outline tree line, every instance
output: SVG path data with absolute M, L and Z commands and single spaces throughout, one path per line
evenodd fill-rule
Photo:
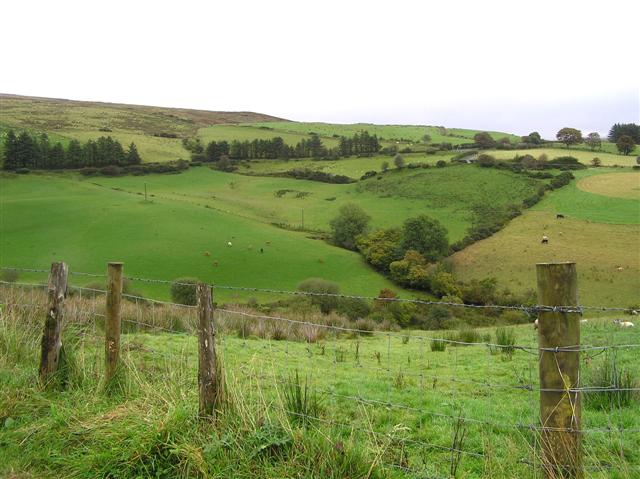
M 627 155 L 631 153 L 635 150 L 636 145 L 640 144 L 640 125 L 631 123 L 627 124 L 615 123 L 610 130 L 607 139 L 611 142 L 616 144 L 616 147 L 620 154 Z M 568 148 L 573 145 L 584 143 L 592 150 L 601 148 L 602 142 L 600 135 L 596 132 L 591 132 L 584 138 L 582 132 L 577 129 L 569 127 L 564 127 L 557 132 L 556 139 L 567 146 Z
M 312 158 L 320 159 L 356 155 L 371 155 L 380 152 L 380 143 L 376 135 L 371 135 L 366 131 L 362 131 L 351 137 L 340 136 L 338 148 L 329 148 L 324 145 L 320 137 L 312 132 L 308 138 L 302 138 L 295 146 L 287 145 L 281 137 L 274 137 L 270 139 L 236 140 L 229 142 L 225 140 L 219 141 L 211 141 L 205 145 L 198 139 L 183 139 L 183 145 L 191 154 L 192 161 L 215 162 L 224 161 L 228 158 L 232 160 L 273 159 Z
M 122 166 L 137 165 L 141 163 L 141 158 L 133 141 L 126 150 L 118 141 L 109 136 L 87 141 L 84 145 L 77 140 L 71 140 L 66 147 L 59 142 L 52 144 L 45 133 L 37 136 L 24 131 L 17 135 L 13 130 L 8 130 L 5 142 L 3 168 L 7 170 L 28 169 L 73 169 L 87 167 Z

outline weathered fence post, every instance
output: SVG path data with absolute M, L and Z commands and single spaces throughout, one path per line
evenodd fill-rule
M 580 318 L 578 312 L 540 311 L 538 321 L 540 396 L 542 459 L 545 477 L 550 478 L 583 478 L 580 437 L 581 417 L 580 392 L 569 389 L 579 387 L 580 329 Z M 577 306 L 577 276 L 575 263 L 574 262 L 536 264 L 537 275 L 538 303 L 543 306 Z
M 215 331 L 213 319 L 213 310 L 211 290 L 209 286 L 199 282 L 196 287 L 197 301 L 199 319 L 198 326 L 199 354 L 198 375 L 199 397 L 199 413 L 201 417 L 211 416 L 215 415 L 215 410 L 219 395 L 219 381 L 217 367 L 217 361 L 215 347 Z
M 105 378 L 106 384 L 110 383 L 116 375 L 119 365 L 121 321 L 121 308 L 123 285 L 123 263 L 115 262 L 110 262 L 108 265 L 108 279 L 106 301 L 105 344 Z
M 62 341 L 61 336 L 62 324 L 64 317 L 64 300 L 66 296 L 67 289 L 68 267 L 65 263 L 61 262 L 52 262 L 48 283 L 48 304 L 41 346 L 41 358 L 39 372 L 40 379 L 43 385 L 48 385 L 58 370 Z

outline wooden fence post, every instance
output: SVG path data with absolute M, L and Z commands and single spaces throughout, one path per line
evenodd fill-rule
M 48 305 L 41 346 L 41 358 L 39 372 L 40 381 L 44 385 L 48 385 L 57 372 L 59 364 L 60 354 L 62 343 L 61 334 L 64 315 L 64 300 L 66 296 L 67 289 L 68 267 L 64 262 L 52 262 L 48 283 Z
M 199 282 L 196 287 L 198 314 L 199 318 L 198 328 L 199 352 L 198 375 L 199 397 L 199 413 L 201 417 L 214 416 L 219 394 L 219 381 L 217 367 L 217 360 L 215 348 L 215 331 L 213 319 L 213 310 L 211 290 L 209 286 Z
M 108 385 L 116 375 L 119 366 L 120 344 L 121 318 L 121 308 L 123 285 L 123 263 L 117 262 L 110 262 L 108 265 L 108 279 L 106 301 L 105 343 L 105 380 Z
M 581 422 L 581 409 L 580 392 L 568 390 L 579 386 L 580 332 L 580 317 L 578 313 L 539 311 L 538 323 L 540 396 L 542 463 L 546 478 L 583 478 L 580 432 Z M 575 263 L 574 262 L 536 264 L 537 276 L 538 301 L 541 306 L 577 306 L 577 276 Z M 560 347 L 563 351 L 552 351 Z

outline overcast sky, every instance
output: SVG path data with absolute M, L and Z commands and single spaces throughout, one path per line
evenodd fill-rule
M 568 0 L 502 1 L 304 1 L 256 0 L 150 2 L 136 1 L 22 1 L 4 2 L 0 11 L 1 28 L 0 92 L 40 96 L 220 110 L 251 110 L 302 121 L 395 123 L 440 125 L 526 133 L 536 129 L 549 138 L 563 125 L 605 133 L 613 122 L 640 122 L 640 2 L 614 0 L 593 2 Z

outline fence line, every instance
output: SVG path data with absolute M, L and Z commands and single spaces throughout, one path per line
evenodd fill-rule
M 225 308 L 211 308 L 211 297 L 204 304 L 199 299 L 197 307 L 150 299 L 115 291 L 110 284 L 110 293 L 118 297 L 117 311 L 106 314 L 74 308 L 70 313 L 91 318 L 106 318 L 110 314 L 116 314 L 118 353 L 119 351 L 120 321 L 147 328 L 172 333 L 185 333 L 171 328 L 167 328 L 155 324 L 155 315 L 152 324 L 144 320 L 144 310 L 150 307 L 153 315 L 155 305 L 177 308 L 190 313 L 198 311 L 200 318 L 199 334 L 202 342 L 202 324 L 209 324 L 203 314 L 203 307 L 208 309 L 209 320 L 213 321 L 213 312 L 217 313 L 219 318 L 228 319 L 225 315 L 246 317 L 252 321 L 264 323 L 274 321 L 288 323 L 290 333 L 292 326 L 305 326 L 328 329 L 335 332 L 335 353 L 337 354 L 338 333 L 352 333 L 360 335 L 375 335 L 387 337 L 387 367 L 377 367 L 363 366 L 357 357 L 355 367 L 359 370 L 376 371 L 385 382 L 393 379 L 392 372 L 396 371 L 395 367 L 391 368 L 391 338 L 408 338 L 420 341 L 424 349 L 424 341 L 439 342 L 463 346 L 482 346 L 497 350 L 522 351 L 532 355 L 538 354 L 540 369 L 546 353 L 552 353 L 557 369 L 557 374 L 564 379 L 566 363 L 561 368 L 558 356 L 566 358 L 568 353 L 594 352 L 591 358 L 610 350 L 629 349 L 640 348 L 640 344 L 582 345 L 582 344 L 542 347 L 535 347 L 528 345 L 509 345 L 486 342 L 468 342 L 447 338 L 440 338 L 421 335 L 410 335 L 389 331 L 370 330 L 318 323 Z M 398 371 L 404 375 L 422 379 L 429 378 L 442 379 L 494 389 L 512 389 L 543 393 L 557 393 L 562 395 L 562 402 L 568 396 L 572 412 L 570 427 L 556 427 L 518 422 L 512 424 L 468 417 L 441 413 L 392 401 L 390 394 L 391 382 L 387 384 L 387 401 L 355 395 L 336 393 L 335 387 L 318 390 L 319 394 L 351 402 L 360 405 L 405 410 L 449 420 L 502 428 L 507 430 L 530 431 L 539 432 L 545 439 L 545 433 L 567 433 L 572 438 L 579 438 L 579 434 L 588 433 L 623 434 L 640 432 L 640 429 L 609 426 L 603 427 L 583 428 L 580 424 L 580 411 L 573 410 L 575 403 L 571 402 L 570 395 L 586 393 L 640 392 L 640 387 L 620 387 L 615 384 L 596 386 L 580 386 L 581 378 L 577 376 L 576 385 L 568 384 L 563 387 L 534 387 L 531 377 L 529 383 L 516 385 L 494 384 L 479 381 L 459 379 L 455 376 L 426 375 L 398 367 Z M 532 306 L 482 305 L 472 305 L 439 301 L 427 301 L 416 299 L 384 298 L 373 297 L 277 290 L 219 285 L 207 285 L 199 282 L 197 291 L 209 293 L 208 289 L 222 289 L 297 295 L 298 296 L 318 296 L 379 301 L 397 301 L 428 305 L 441 305 L 454 307 L 513 310 L 520 310 L 528 314 L 539 313 L 543 316 L 558 314 L 581 314 L 586 309 L 605 311 L 623 311 L 630 312 L 629 308 L 536 305 Z M 367 429 L 361 432 L 427 449 L 434 449 L 484 459 L 485 454 L 456 447 L 455 438 L 451 447 Z M 284 409 L 284 413 L 307 420 L 339 427 L 354 429 L 353 425 L 321 417 Z M 134 301 L 138 316 L 138 320 L 121 317 L 119 297 Z M 173 360 L 177 358 L 184 360 L 192 354 L 198 354 L 198 351 L 177 353 L 162 353 L 155 351 L 141 350 L 142 353 Z M 44 308 L 45 300 L 41 303 L 33 302 L 33 293 L 31 303 L 22 303 L 7 301 L 0 302 L 10 307 Z M 46 285 L 31 283 L 15 283 L 0 281 L 4 285 L 45 289 Z M 309 359 L 320 360 L 332 363 L 337 373 L 338 367 L 337 356 L 332 360 L 312 354 L 308 345 Z M 382 464 L 382 467 L 397 467 L 408 472 L 424 475 L 425 471 L 410 468 L 395 464 Z M 94 295 L 108 292 L 99 289 L 68 286 L 72 289 L 89 292 Z M 285 343 L 286 349 L 274 348 L 269 340 L 269 347 L 262 346 L 264 350 L 284 352 L 289 357 L 289 342 Z M 142 281 L 167 284 L 175 283 L 170 281 L 139 278 L 125 278 L 134 281 Z M 570 464 L 565 460 L 558 461 L 553 458 L 552 467 L 561 469 Z M 49 271 L 33 269 L 1 268 L 22 271 L 45 273 Z M 72 275 L 95 277 L 106 277 L 89 273 L 68 272 Z M 545 456 L 543 460 L 549 460 L 550 456 L 546 450 L 550 446 L 545 443 L 543 450 Z M 563 445 L 552 445 L 565 454 L 572 451 L 563 450 Z M 204 345 L 215 346 L 216 340 L 204 341 Z M 455 370 L 457 373 L 457 357 L 458 349 L 455 348 Z M 293 352 L 295 358 L 303 358 L 303 354 Z M 215 366 L 208 366 L 207 371 L 215 371 Z M 66 269 L 64 263 L 54 264 Z M 573 419 L 577 420 L 577 426 L 573 427 Z M 117 362 L 117 358 L 112 362 L 115 369 Z M 51 282 L 48 289 L 51 300 Z M 186 285 L 196 287 L 191 283 L 179 283 Z M 282 383 L 281 379 L 275 382 L 276 386 Z M 579 327 L 574 315 L 575 327 Z M 360 344 L 358 340 L 356 347 L 358 352 Z M 581 467 L 575 464 L 570 465 L 574 468 Z M 203 360 L 201 349 L 199 359 Z M 571 298 L 564 303 L 571 303 Z M 538 334 L 545 335 L 544 330 Z M 57 296 L 59 302 L 63 299 Z M 549 344 L 559 344 L 553 341 Z M 276 359 L 271 356 L 270 361 Z M 568 266 L 564 264 L 555 266 Z M 242 331 L 244 336 L 244 323 Z M 553 382 L 547 384 L 553 386 Z
M 258 292 L 284 295 L 317 297 L 317 296 L 347 299 L 358 299 L 385 302 L 395 302 L 426 305 L 436 305 L 476 309 L 511 310 L 522 311 L 529 315 L 541 312 L 576 313 L 581 314 L 586 310 L 597 311 L 605 311 L 628 312 L 633 310 L 628 307 L 587 306 L 555 305 L 483 305 L 442 301 L 436 301 L 406 298 L 387 298 L 359 295 L 351 295 L 336 293 L 324 293 L 275 289 L 268 288 L 237 286 L 211 283 L 206 285 L 214 289 L 253 292 Z M 194 286 L 194 283 L 185 283 L 168 280 L 126 276 L 123 278 L 130 281 L 158 284 Z M 0 270 L 6 270 L 41 273 L 48 273 L 49 271 L 44 269 L 9 267 L 0 267 Z M 69 271 L 70 275 L 101 278 L 107 278 L 104 274 Z

